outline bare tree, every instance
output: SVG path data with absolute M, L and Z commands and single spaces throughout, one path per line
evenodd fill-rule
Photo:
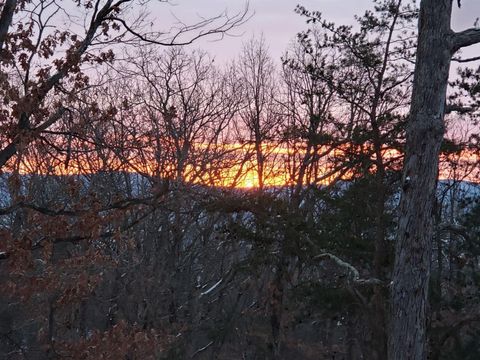
M 264 38 L 252 39 L 244 45 L 236 66 L 237 80 L 242 90 L 242 108 L 240 115 L 245 126 L 240 132 L 246 131 L 248 138 L 247 142 L 253 145 L 255 154 L 255 167 L 259 190 L 264 188 L 265 180 L 274 176 L 270 167 L 275 160 L 272 156 L 275 150 L 274 140 L 275 134 L 278 130 L 279 123 L 278 106 L 276 106 L 277 88 L 274 64 L 268 53 Z
M 225 12 L 216 17 L 204 19 L 194 25 L 179 24 L 172 32 L 152 31 L 145 30 L 145 25 L 149 19 L 142 15 L 129 21 L 129 11 L 132 6 L 132 0 L 100 0 L 77 5 L 84 8 L 86 15 L 83 20 L 86 26 L 84 35 L 75 32 L 76 21 L 68 11 L 55 1 L 38 0 L 34 2 L 25 2 L 9 1 L 3 4 L 0 20 L 0 42 L 2 69 L 1 94 L 6 100 L 0 125 L 8 135 L 2 142 L 0 153 L 0 168 L 21 149 L 27 146 L 43 132 L 64 117 L 67 111 L 56 94 L 65 92 L 74 93 L 89 84 L 89 77 L 84 71 L 86 65 L 96 65 L 113 61 L 114 57 L 113 45 L 121 43 L 148 43 L 163 46 L 186 45 L 199 38 L 217 34 L 221 35 L 244 22 L 247 18 L 248 10 L 230 16 Z M 52 30 L 54 22 L 68 21 L 64 30 Z M 98 50 L 101 44 L 104 51 Z

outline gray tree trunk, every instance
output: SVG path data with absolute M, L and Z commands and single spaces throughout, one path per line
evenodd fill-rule
M 450 27 L 453 0 L 421 0 L 420 7 L 418 45 L 409 122 L 407 126 L 407 138 L 403 180 L 403 191 L 399 209 L 399 218 L 391 300 L 392 298 L 391 329 L 389 347 L 389 360 L 423 360 L 427 358 L 427 314 L 433 230 L 433 211 L 438 170 L 438 159 L 444 132 L 444 119 L 447 86 L 451 57 L 457 50 L 480 42 L 480 29 L 474 28 L 455 33 Z
M 392 289 L 392 308 L 389 360 L 425 360 L 427 355 L 427 339 L 426 335 L 427 321 L 428 290 L 432 245 L 433 219 L 433 209 L 438 171 L 438 161 L 440 148 L 444 133 L 444 116 L 448 78 L 452 51 L 452 39 L 453 33 L 450 28 L 450 20 L 452 8 L 452 0 L 422 0 L 420 7 L 418 45 L 410 113 L 407 129 L 406 151 L 403 180 L 403 191 L 399 209 L 399 218 Z

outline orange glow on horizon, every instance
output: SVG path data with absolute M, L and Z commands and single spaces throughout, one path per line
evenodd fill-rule
M 65 176 L 70 175 L 81 175 L 91 174 L 101 171 L 113 171 L 142 174 L 182 180 L 188 183 L 218 187 L 248 189 L 255 189 L 259 187 L 259 181 L 253 145 L 233 143 L 218 145 L 213 148 L 221 154 L 234 154 L 233 160 L 215 159 L 216 163 L 197 164 L 186 164 L 181 175 L 176 174 L 175 164 L 157 164 L 151 154 L 149 158 L 142 158 L 134 157 L 122 160 L 116 157 L 109 158 L 107 166 L 101 159 L 90 156 L 88 159 L 70 160 L 66 166 L 66 159 L 59 157 L 53 158 L 41 157 L 37 160 L 24 156 L 16 165 L 20 174 L 44 174 Z M 296 173 L 288 166 L 288 161 L 292 161 L 292 157 L 297 157 L 295 161 L 300 162 L 307 152 L 302 145 L 295 145 L 294 149 L 275 145 L 265 144 L 262 151 L 270 156 L 264 165 L 264 176 L 263 183 L 264 187 L 277 187 L 293 185 Z M 479 154 L 465 150 L 454 155 L 442 156 L 439 178 L 443 180 L 458 178 L 473 182 L 479 182 L 479 171 L 476 166 L 480 161 Z M 304 177 L 302 184 L 321 184 L 326 185 L 338 177 L 335 173 L 329 175 L 332 171 L 332 166 L 327 162 L 328 157 L 333 158 L 343 158 L 349 149 L 336 148 L 331 151 L 328 156 L 316 165 L 316 178 Z M 381 152 L 385 159 L 398 159 L 402 155 L 395 149 L 386 149 Z M 197 144 L 193 151 L 198 151 L 200 159 L 203 151 L 211 151 L 210 145 Z M 352 171 L 348 171 L 339 177 L 347 179 L 352 177 Z M 447 161 L 455 161 L 459 166 L 454 169 Z M 361 145 L 362 152 L 368 150 L 369 144 Z M 316 149 L 321 153 L 324 149 Z

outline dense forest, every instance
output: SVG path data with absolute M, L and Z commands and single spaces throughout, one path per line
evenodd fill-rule
M 247 3 L 244 10 L 166 29 L 158 28 L 149 2 L 126 0 L 4 0 L 0 5 L 0 244 L 0 359 L 220 359 L 471 360 L 480 358 L 480 209 L 479 58 L 462 58 L 459 49 L 480 42 L 478 26 L 454 34 L 449 25 L 452 7 L 462 5 L 451 0 L 373 0 L 371 9 L 356 17 L 351 25 L 335 24 L 314 9 L 297 6 L 291 15 L 305 19 L 305 31 L 295 34 L 280 60 L 272 58 L 264 36 L 245 39 L 240 51 L 224 64 L 194 45 L 203 38 L 226 35 L 245 24 L 253 14 Z M 160 1 L 155 11 L 170 11 L 168 1 Z

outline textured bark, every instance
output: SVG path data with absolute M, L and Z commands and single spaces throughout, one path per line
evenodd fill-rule
M 15 9 L 17 4 L 17 0 L 6 0 L 3 5 L 2 11 L 0 17 L 0 52 L 3 50 L 3 46 L 5 42 L 8 32 L 9 27 L 10 27 Z
M 474 28 L 455 33 L 450 28 L 452 0 L 422 0 L 420 6 L 419 29 L 417 55 L 409 123 L 407 127 L 407 138 L 402 197 L 399 208 L 399 219 L 392 289 L 391 335 L 389 345 L 389 360 L 422 360 L 427 358 L 427 338 L 426 333 L 428 293 L 432 247 L 434 206 L 439 154 L 440 147 L 443 139 L 446 92 L 451 57 L 457 50 L 480 42 L 480 29 Z
M 407 126 L 407 139 L 403 181 L 403 191 L 399 209 L 399 219 L 392 289 L 391 335 L 389 349 L 389 360 L 422 360 L 427 358 L 427 341 L 426 332 L 428 297 L 428 287 L 432 247 L 433 213 L 437 177 L 439 152 L 444 133 L 444 116 L 447 84 L 451 57 L 453 52 L 453 33 L 450 28 L 452 0 L 422 0 L 420 8 L 418 46 L 409 122 Z

